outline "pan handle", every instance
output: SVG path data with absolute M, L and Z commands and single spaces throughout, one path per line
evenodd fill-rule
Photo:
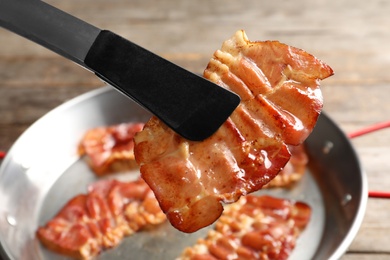
M 373 132 L 389 127 L 390 127 L 390 121 L 384 121 L 386 122 L 381 122 L 355 131 L 348 134 L 348 137 L 352 139 L 353 138 L 357 137 Z
M 347 136 L 351 139 L 370 133 L 386 128 L 390 127 L 390 121 L 384 121 L 386 122 L 382 122 L 372 125 L 368 126 L 350 133 Z M 384 198 L 389 199 L 390 197 L 390 192 L 388 191 L 378 191 L 370 190 L 368 194 L 369 198 Z

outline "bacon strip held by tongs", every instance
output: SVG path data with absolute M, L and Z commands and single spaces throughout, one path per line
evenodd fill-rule
M 319 81 L 334 74 L 331 68 L 313 56 L 302 50 L 274 41 L 250 42 L 243 31 L 238 31 L 232 38 L 224 42 L 221 49 L 215 52 L 204 73 L 204 77 L 240 95 L 241 103 L 228 119 L 214 135 L 201 142 L 193 142 L 180 137 L 155 117 L 149 120 L 142 131 L 135 135 L 135 157 L 140 166 L 143 179 L 147 182 L 154 192 L 162 209 L 173 226 L 184 232 L 193 232 L 214 222 L 223 212 L 223 203 L 230 203 L 236 201 L 242 196 L 260 189 L 277 175 L 289 160 L 290 154 L 287 145 L 297 145 L 303 142 L 311 132 L 315 125 L 323 104 Z

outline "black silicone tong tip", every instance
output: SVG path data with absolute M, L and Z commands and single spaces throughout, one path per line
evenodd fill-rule
M 93 70 L 105 81 L 136 101 L 154 114 L 176 132 L 187 139 L 195 141 L 200 141 L 212 135 L 230 115 L 240 102 L 240 98 L 235 94 L 164 59 L 141 47 L 109 31 L 101 31 L 85 58 L 85 64 Z
M 188 139 L 196 141 L 202 140 L 212 135 L 234 110 L 240 101 L 238 96 L 186 70 L 109 31 L 102 30 L 62 11 L 42 1 L 32 0 L 0 0 L 0 25 L 49 49 L 71 60 L 92 71 L 105 81 L 149 110 L 179 134 Z

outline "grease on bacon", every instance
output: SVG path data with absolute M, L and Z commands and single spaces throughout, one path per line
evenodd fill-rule
M 239 201 L 226 207 L 222 215 L 215 224 L 215 228 L 209 231 L 207 235 L 204 239 L 199 239 L 195 245 L 185 248 L 180 257 L 176 260 L 205 260 L 228 259 L 249 259 L 253 260 L 258 259 L 274 259 L 283 260 L 289 257 L 296 245 L 296 241 L 309 222 L 311 215 L 311 209 L 306 203 L 267 196 L 255 196 L 249 195 L 239 199 Z
M 138 167 L 134 157 L 134 150 L 133 152 L 134 144 L 133 139 L 136 132 L 141 131 L 144 125 L 143 123 L 135 122 L 137 123 L 130 122 L 132 123 L 124 123 L 108 126 L 94 128 L 87 131 L 80 142 L 78 149 L 79 156 L 85 155 L 88 163 L 93 172 L 98 176 L 106 175 L 112 173 L 124 171 Z
M 209 225 L 219 218 L 223 210 L 223 203 L 230 203 L 236 201 L 242 196 L 260 189 L 274 178 L 290 159 L 289 145 L 297 145 L 303 142 L 313 129 L 322 108 L 322 96 L 319 87 L 320 81 L 334 74 L 330 67 L 305 51 L 275 41 L 255 42 L 249 41 L 244 31 L 238 31 L 232 38 L 224 42 L 221 49 L 215 52 L 204 73 L 204 77 L 238 94 L 242 102 L 215 134 L 201 142 L 193 142 L 180 137 L 154 116 L 149 120 L 142 131 L 136 134 L 134 151 L 136 160 L 139 164 L 142 177 L 153 190 L 159 203 L 172 225 L 183 232 L 192 232 Z
M 290 188 L 296 183 L 301 180 L 306 170 L 309 160 L 309 158 L 306 152 L 304 144 L 296 146 L 289 145 L 288 148 L 291 154 L 290 159 L 281 171 L 277 174 L 278 175 L 262 188 Z
M 161 223 L 166 220 L 165 214 L 161 210 L 153 193 L 144 181 L 141 179 L 133 182 L 122 182 L 115 180 L 102 180 L 90 185 L 87 194 L 80 194 L 71 199 L 58 213 L 55 217 L 42 226 L 37 231 L 37 236 L 44 246 L 58 253 L 80 259 L 90 259 L 107 249 L 117 246 L 122 241 L 125 236 L 131 235 L 138 231 Z

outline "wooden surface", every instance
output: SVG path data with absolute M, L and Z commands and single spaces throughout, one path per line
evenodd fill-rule
M 325 104 L 324 111 L 347 133 L 372 124 L 390 119 L 389 85 L 390 81 L 390 2 L 382 0 L 364 1 L 360 0 L 328 1 L 297 0 L 293 1 L 229 0 L 194 1 L 166 0 L 162 1 L 120 0 L 50 0 L 48 2 L 101 28 L 109 29 L 196 73 L 201 74 L 213 52 L 238 29 L 245 29 L 250 40 L 277 40 L 306 50 L 332 66 L 336 74 L 322 83 Z M 102 82 L 93 75 L 61 57 L 22 38 L 0 28 L 0 150 L 8 150 L 21 133 L 36 120 L 55 107 L 78 95 L 102 86 Z M 390 200 L 369 199 L 365 219 L 358 234 L 342 260 L 390 259 Z M 390 190 L 390 129 L 357 138 L 352 141 L 368 176 L 370 190 Z

